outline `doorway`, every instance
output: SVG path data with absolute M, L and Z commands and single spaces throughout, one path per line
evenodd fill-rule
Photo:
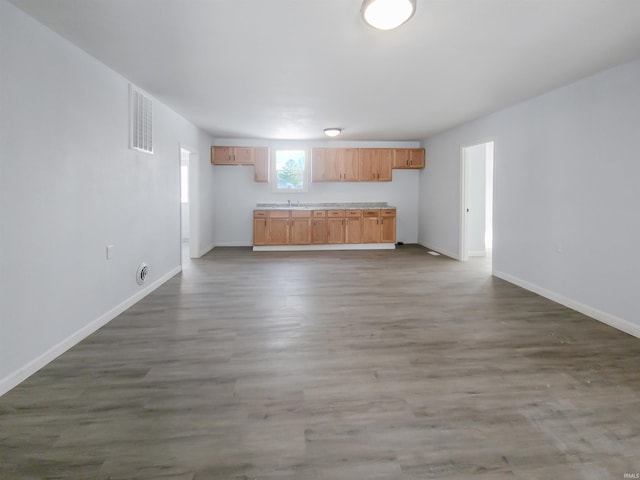
M 467 146 L 463 146 L 461 150 L 461 170 L 462 174 L 461 185 L 460 240 L 460 260 L 465 261 L 474 256 L 491 256 L 493 247 L 493 198 L 494 140 Z

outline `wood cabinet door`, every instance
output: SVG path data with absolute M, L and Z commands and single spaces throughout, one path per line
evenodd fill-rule
M 410 149 L 409 152 L 409 164 L 410 168 L 419 169 L 425 167 L 425 149 Z
M 380 243 L 380 225 L 379 210 L 363 210 L 362 231 L 362 243 Z
M 289 210 L 285 211 L 273 211 L 269 212 L 268 226 L 269 238 L 269 245 L 285 245 L 289 243 Z
M 342 181 L 359 181 L 359 150 L 355 148 L 343 148 L 342 151 L 342 163 L 341 167 L 342 177 Z
M 312 148 L 311 169 L 311 182 L 320 182 L 324 181 L 325 175 L 325 166 L 326 148 Z
M 254 170 L 254 178 L 255 182 L 268 183 L 269 179 L 269 147 L 254 147 L 253 158 L 255 167 Z
M 341 244 L 345 243 L 345 229 L 344 218 L 331 218 L 327 218 L 327 244 Z
M 267 211 L 260 211 L 256 210 L 253 214 L 253 245 L 268 245 L 268 236 L 267 223 L 268 215 Z
M 380 219 L 381 223 L 380 228 L 380 243 L 396 243 L 396 214 L 395 210 L 382 210 Z
M 233 147 L 233 163 L 240 165 L 254 165 L 253 156 L 253 147 Z
M 394 154 L 393 169 L 405 169 L 410 168 L 410 149 L 394 149 Z
M 362 148 L 364 149 L 359 149 L 358 155 L 359 157 L 358 165 L 359 163 L 359 181 L 377 181 L 377 172 L 376 149 Z
M 394 153 L 393 149 L 377 149 L 377 181 L 391 181 L 392 177 L 393 157 Z
M 326 218 L 322 217 L 322 218 L 312 218 L 311 235 L 311 244 L 327 244 L 327 229 Z
M 363 242 L 361 240 L 362 236 L 362 217 L 346 217 L 345 236 L 345 243 L 352 244 L 358 244 Z
M 210 162 L 215 165 L 228 165 L 233 164 L 233 147 L 214 146 L 211 150 L 212 157 Z
M 342 174 L 341 160 L 342 158 L 341 149 L 335 148 L 327 148 L 325 151 L 324 172 L 323 181 L 337 182 L 341 180 Z
M 307 211 L 291 210 L 290 226 L 289 243 L 295 245 L 309 245 L 311 242 L 311 211 Z

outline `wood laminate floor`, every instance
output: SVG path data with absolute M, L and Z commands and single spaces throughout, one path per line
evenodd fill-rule
M 156 479 L 173 480 L 232 479 L 296 480 L 539 479 L 622 479 L 640 472 L 640 341 L 529 292 L 490 276 L 486 260 L 463 263 L 429 255 L 419 246 L 405 246 L 392 251 L 254 253 L 244 248 L 217 248 L 203 258 L 187 263 L 182 273 L 0 399 L 0 479 Z

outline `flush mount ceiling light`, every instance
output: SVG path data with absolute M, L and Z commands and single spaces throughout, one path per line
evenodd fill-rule
M 380 30 L 390 30 L 398 27 L 410 19 L 416 11 L 416 0 L 364 0 L 362 5 L 361 12 L 366 23 Z
M 327 128 L 325 129 L 324 130 L 324 134 L 330 137 L 334 137 L 338 136 L 341 132 L 341 129 L 339 128 Z

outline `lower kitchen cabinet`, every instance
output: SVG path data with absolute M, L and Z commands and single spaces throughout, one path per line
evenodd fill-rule
M 380 211 L 380 218 L 381 222 L 380 229 L 380 243 L 396 243 L 396 209 L 385 209 Z
M 363 243 L 380 243 L 380 211 L 376 209 L 374 210 L 364 210 L 363 213 L 362 242 Z
M 269 211 L 268 226 L 268 245 L 285 245 L 289 244 L 290 228 L 289 216 L 289 211 L 279 210 Z
M 307 210 L 302 211 L 296 210 L 292 210 L 290 213 L 290 225 L 289 244 L 294 245 L 309 245 L 311 242 L 311 211 Z
M 345 244 L 345 210 L 329 210 L 327 213 L 327 244 Z
M 362 210 L 345 210 L 345 243 L 352 244 L 357 244 L 361 243 L 362 235 Z
M 253 246 L 260 246 L 349 244 L 382 243 L 395 243 L 396 213 L 395 209 L 373 209 L 361 210 L 357 209 L 341 210 L 253 210 Z
M 263 246 L 268 245 L 268 230 L 267 226 L 268 218 L 268 212 L 263 210 L 255 210 L 253 216 L 253 245 L 259 246 Z
M 326 210 L 317 210 L 313 212 L 312 218 L 311 235 L 311 244 L 327 244 L 327 231 Z

